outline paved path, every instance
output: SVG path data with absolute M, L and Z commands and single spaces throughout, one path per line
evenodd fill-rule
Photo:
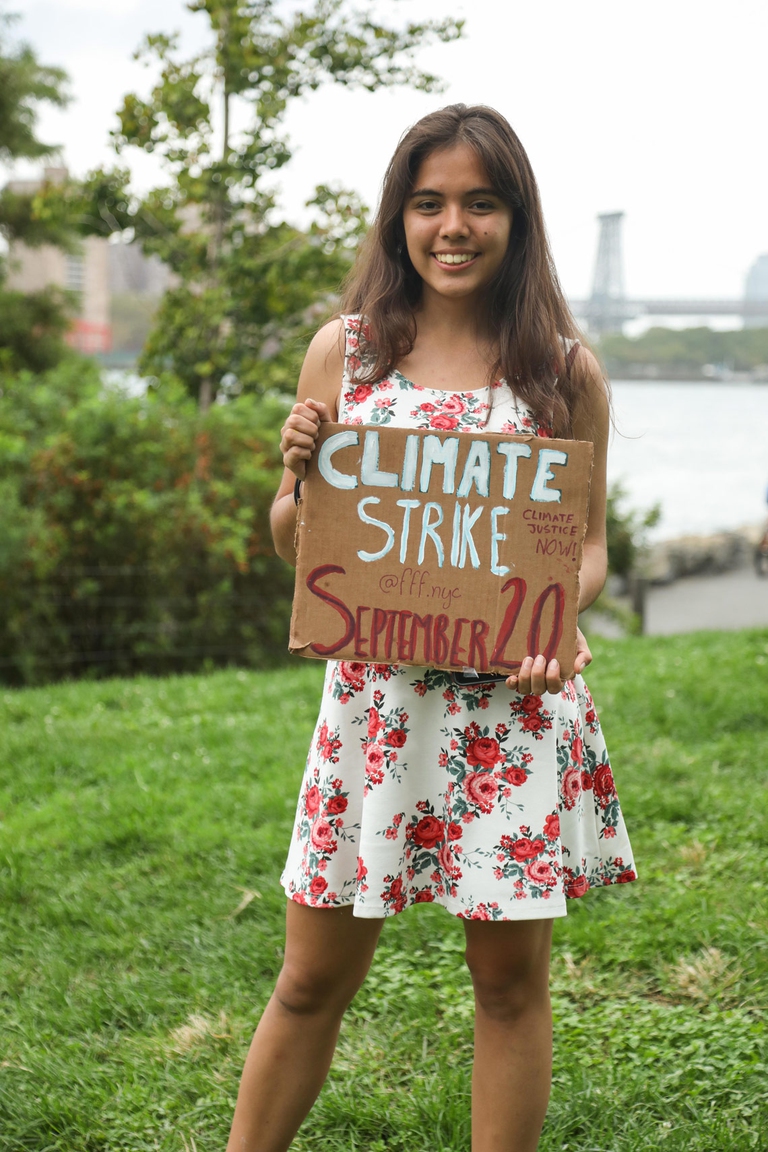
M 735 630 L 751 627 L 768 627 L 768 577 L 758 578 L 753 569 L 747 568 L 714 576 L 699 576 L 682 578 L 667 586 L 650 587 L 647 593 L 645 634 L 652 635 L 681 633 L 699 630 Z

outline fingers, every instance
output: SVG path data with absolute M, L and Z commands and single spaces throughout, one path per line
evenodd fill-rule
M 522 695 L 540 695 L 546 692 L 555 693 L 561 692 L 564 685 L 564 681 L 558 661 L 552 659 L 548 664 L 544 656 L 540 654 L 534 658 L 529 656 L 523 660 L 519 673 L 508 678 L 506 682 L 511 689 L 517 691 Z
M 573 676 L 580 674 L 593 660 L 592 654 L 586 639 L 580 629 L 577 629 L 577 651 L 574 663 L 574 669 Z
M 316 401 L 312 399 L 308 399 L 305 404 L 315 411 L 321 422 L 332 422 L 333 418 L 328 406 L 323 401 Z
M 306 463 L 313 454 L 321 421 L 331 419 L 325 403 L 310 400 L 305 403 L 298 403 L 294 405 L 281 431 L 280 449 L 282 453 L 285 466 L 299 478 L 304 478 L 306 471 Z

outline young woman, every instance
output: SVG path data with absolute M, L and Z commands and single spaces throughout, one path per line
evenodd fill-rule
M 552 919 L 565 914 L 565 900 L 596 886 L 636 878 L 597 715 L 580 673 L 592 658 L 581 634 L 574 670 L 533 652 L 507 681 L 467 685 L 443 670 L 329 662 L 321 710 L 299 799 L 295 832 L 282 882 L 288 894 L 286 960 L 247 1057 L 229 1144 L 229 1152 L 276 1152 L 287 1149 L 327 1075 L 343 1013 L 367 974 L 384 918 L 418 902 L 438 902 L 463 920 L 476 1003 L 472 1152 L 532 1152 L 537 1146 L 550 1092 L 551 1032 L 548 974 Z M 580 608 L 593 603 L 606 578 L 605 467 L 610 403 L 596 359 L 576 341 L 577 332 L 554 273 L 534 177 L 522 146 L 504 118 L 490 108 L 455 105 L 425 117 L 404 136 L 386 173 L 378 216 L 347 287 L 343 315 L 320 330 L 309 348 L 281 443 L 286 469 L 272 512 L 273 533 L 278 554 L 293 563 L 296 508 L 305 471 L 322 421 L 563 436 L 594 442 L 595 462 L 580 584 Z

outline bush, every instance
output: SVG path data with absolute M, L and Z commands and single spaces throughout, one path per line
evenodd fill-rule
M 285 411 L 279 403 L 242 397 L 235 403 L 215 406 L 203 417 L 179 386 L 167 381 L 141 399 L 104 388 L 95 365 L 73 357 L 42 377 L 24 373 L 6 382 L 0 401 L 0 495 L 4 510 L 0 541 L 0 677 L 10 683 L 36 683 L 69 675 L 180 671 L 231 663 L 258 665 L 285 653 L 292 586 L 291 572 L 273 554 L 268 523 L 269 508 L 281 471 L 276 432 Z

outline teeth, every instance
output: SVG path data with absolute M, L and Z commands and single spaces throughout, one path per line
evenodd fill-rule
M 444 264 L 461 264 L 466 263 L 474 258 L 474 254 L 435 254 L 437 261 Z

